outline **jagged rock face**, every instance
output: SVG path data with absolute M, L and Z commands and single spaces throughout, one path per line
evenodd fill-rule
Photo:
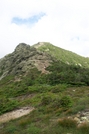
M 20 43 L 16 48 L 15 50 L 16 52 L 19 51 L 23 51 L 30 50 L 30 45 L 28 45 L 24 43 Z
M 36 68 L 44 73 L 46 73 L 45 67 L 46 69 L 47 65 L 48 67 L 51 61 L 52 63 L 52 58 L 48 55 L 45 53 L 39 51 L 35 48 L 28 45 L 24 43 L 20 43 L 16 48 L 14 52 L 6 56 L 0 60 L 0 79 L 1 79 L 7 75 L 11 75 L 9 74 L 13 75 L 13 74 L 15 75 L 21 73 L 27 73 L 31 68 L 36 67 Z

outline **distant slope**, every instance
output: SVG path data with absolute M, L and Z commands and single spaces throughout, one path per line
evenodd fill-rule
M 66 50 L 63 49 L 55 46 L 50 43 L 44 42 L 40 42 L 36 44 L 35 43 L 34 47 L 39 50 L 43 52 L 45 52 L 49 54 L 53 57 L 57 59 L 58 60 L 59 60 L 68 64 L 73 64 L 85 67 L 89 67 L 89 58 L 86 58 L 79 55 L 70 51 Z

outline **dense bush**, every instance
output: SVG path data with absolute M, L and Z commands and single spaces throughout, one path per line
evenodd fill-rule
M 5 98 L 4 99 L 0 99 L 0 114 L 10 111 L 14 109 L 18 106 L 18 102 L 16 100 L 12 100 Z
M 60 103 L 61 107 L 68 108 L 72 107 L 73 103 L 71 98 L 68 96 L 63 96 L 60 101 Z
M 49 84 L 54 85 L 61 83 L 64 83 L 74 85 L 78 85 L 76 86 L 83 85 L 89 85 L 89 69 L 85 68 L 75 65 L 69 65 L 59 61 L 55 62 L 50 66 L 46 69 L 48 70 L 52 73 L 50 73 L 47 75 L 47 79 L 46 80 Z

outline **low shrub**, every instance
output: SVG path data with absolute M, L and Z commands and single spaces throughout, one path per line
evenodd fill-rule
M 88 123 L 84 123 L 82 124 L 77 128 L 80 130 L 81 134 L 83 133 L 84 134 L 89 134 L 89 124 Z
M 73 128 L 77 126 L 77 122 L 74 120 L 70 118 L 62 118 L 64 119 L 59 119 L 58 122 L 59 125 L 63 127 L 69 128 L 73 127 Z
M 41 101 L 42 106 L 43 105 L 47 105 L 51 103 L 49 102 L 52 102 L 52 98 L 49 96 L 44 96 Z
M 54 93 L 58 93 L 63 91 L 69 86 L 66 84 L 59 84 L 55 86 L 53 86 L 51 91 Z
M 57 109 L 61 107 L 60 103 L 60 99 L 59 98 L 55 98 L 53 101 L 52 105 L 50 106 L 53 108 L 57 108 Z
M 15 100 L 11 100 L 7 98 L 2 98 L 4 99 L 0 99 L 0 114 L 10 111 L 14 109 L 18 106 L 18 102 Z
M 68 96 L 63 96 L 60 101 L 60 103 L 61 107 L 65 108 L 69 108 L 72 107 L 73 103 L 71 98 Z
M 89 97 L 82 97 L 78 99 L 77 104 L 75 103 L 74 107 L 72 109 L 72 113 L 75 114 L 79 112 L 79 111 L 83 111 L 85 109 L 89 106 Z
M 83 111 L 85 109 L 85 105 L 75 105 L 77 106 L 73 107 L 71 112 L 74 114 L 78 113 L 79 111 Z

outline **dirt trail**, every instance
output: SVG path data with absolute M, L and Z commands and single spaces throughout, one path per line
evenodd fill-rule
M 4 123 L 9 121 L 23 116 L 28 114 L 35 109 L 32 107 L 23 107 L 23 108 L 16 110 L 15 110 L 11 112 L 6 113 L 0 116 L 0 123 Z

